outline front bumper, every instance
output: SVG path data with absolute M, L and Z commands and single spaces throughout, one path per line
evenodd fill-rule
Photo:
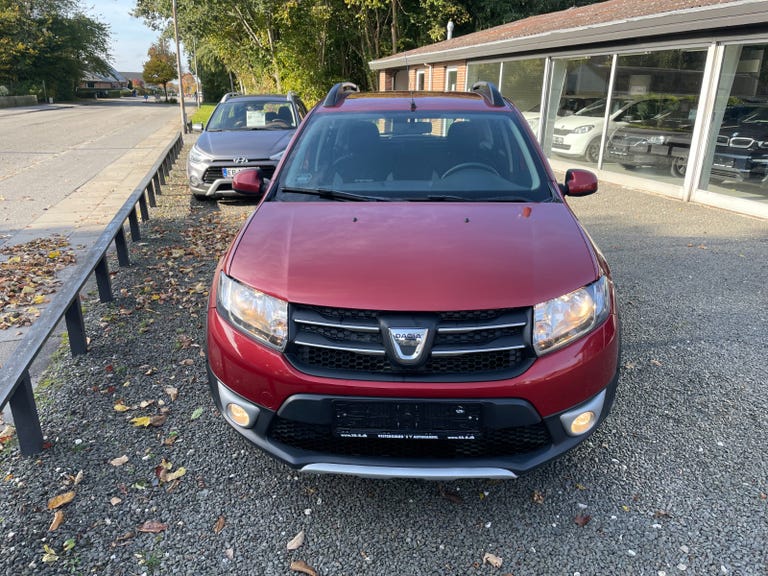
M 585 440 L 608 414 L 614 398 L 618 381 L 619 351 L 618 322 L 613 314 L 599 329 L 563 349 L 538 359 L 525 373 L 515 378 L 489 382 L 449 383 L 370 382 L 324 378 L 303 374 L 288 364 L 280 354 L 260 346 L 230 327 L 210 308 L 208 335 L 209 379 L 212 396 L 225 418 L 240 434 L 277 459 L 305 472 L 350 474 L 369 477 L 468 478 L 513 478 L 561 455 Z M 339 425 L 337 416 L 340 403 L 354 403 L 381 415 L 381 409 L 426 411 L 444 407 L 474 410 L 483 426 L 463 436 L 416 438 L 406 421 L 404 437 L 393 437 L 393 426 L 401 426 L 402 419 L 391 420 L 381 429 L 350 430 Z M 573 418 L 588 409 L 595 413 L 595 424 L 581 435 L 570 435 L 566 428 Z M 250 416 L 246 427 L 234 423 L 226 407 L 231 403 L 237 404 Z
M 234 393 L 209 372 L 212 395 L 225 418 L 240 434 L 274 457 L 303 472 L 343 474 L 377 478 L 418 478 L 438 480 L 465 478 L 513 478 L 563 454 L 585 440 L 607 415 L 614 400 L 618 375 L 599 394 L 562 413 L 542 419 L 529 403 L 518 399 L 498 399 L 478 401 L 474 399 L 433 400 L 387 399 L 301 394 L 290 397 L 277 413 L 250 402 Z M 335 427 L 335 408 L 337 404 L 368 406 L 387 405 L 394 408 L 442 405 L 480 408 L 484 430 L 475 438 L 466 435 L 459 439 L 425 438 L 430 434 L 396 433 L 371 429 L 367 432 L 338 431 Z M 583 434 L 575 436 L 568 433 L 565 424 L 587 410 L 597 415 L 595 425 Z M 231 402 L 243 407 L 253 415 L 253 426 L 241 427 L 231 419 L 227 407 Z

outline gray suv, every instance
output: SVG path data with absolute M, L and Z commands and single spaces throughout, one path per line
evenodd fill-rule
M 264 178 L 270 178 L 284 150 L 307 111 L 305 106 L 294 93 L 283 95 L 237 95 L 220 102 L 214 110 L 207 125 L 194 125 L 193 130 L 201 131 L 199 138 L 189 153 L 187 167 L 190 191 L 198 199 L 215 199 L 220 197 L 238 195 L 232 188 L 232 177 L 238 172 L 247 168 L 260 168 Z

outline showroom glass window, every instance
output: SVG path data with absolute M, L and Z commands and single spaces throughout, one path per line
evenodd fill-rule
M 607 55 L 553 60 L 550 94 L 543 146 L 547 154 L 554 159 L 562 158 L 572 164 L 584 164 L 594 167 L 597 163 L 605 113 L 605 103 L 607 98 L 612 58 Z
M 495 62 L 493 63 L 470 63 L 467 67 L 467 87 L 471 88 L 474 83 L 478 81 L 488 81 L 498 86 L 501 68 L 501 62 Z
M 768 203 L 768 44 L 753 45 L 733 45 L 725 47 L 724 56 L 715 103 L 712 126 L 699 185 L 701 189 L 733 197 Z
M 706 49 L 670 50 L 618 56 L 613 93 L 614 104 L 608 128 L 602 169 L 635 174 L 676 185 L 681 187 L 687 170 L 692 135 L 699 107 L 699 99 L 707 53 Z
M 530 59 L 526 60 L 515 60 L 505 61 L 501 73 L 501 83 L 500 87 L 501 93 L 519 108 L 535 133 L 537 130 L 540 118 L 540 106 L 545 66 L 545 59 Z

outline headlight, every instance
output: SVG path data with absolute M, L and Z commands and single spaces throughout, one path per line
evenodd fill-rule
M 218 290 L 218 309 L 232 324 L 263 343 L 281 351 L 285 348 L 287 340 L 287 303 L 283 301 L 246 286 L 221 273 Z
M 533 346 L 539 356 L 560 348 L 595 329 L 610 314 L 610 291 L 609 280 L 604 276 L 595 282 L 568 294 L 534 306 Z
M 198 148 L 195 144 L 189 152 L 189 159 L 191 163 L 202 163 L 212 161 L 213 157 L 207 154 Z
M 660 136 L 652 136 L 647 139 L 647 143 L 654 145 L 661 145 L 665 143 L 667 139 L 667 137 L 658 135 Z
M 572 133 L 577 134 L 582 134 L 587 133 L 592 130 L 596 127 L 592 124 L 588 125 L 583 125 L 576 128 L 572 130 Z

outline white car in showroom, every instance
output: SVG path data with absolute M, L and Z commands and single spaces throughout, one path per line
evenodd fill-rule
M 559 155 L 575 158 L 582 158 L 590 163 L 597 163 L 603 129 L 607 101 L 603 99 L 587 106 L 570 116 L 558 117 L 555 122 L 552 145 L 552 151 Z M 639 99 L 629 99 L 621 98 L 612 100 L 608 130 L 609 136 L 619 127 L 624 126 L 631 122 L 644 122 L 654 117 L 666 108 L 667 99 L 654 97 Z

